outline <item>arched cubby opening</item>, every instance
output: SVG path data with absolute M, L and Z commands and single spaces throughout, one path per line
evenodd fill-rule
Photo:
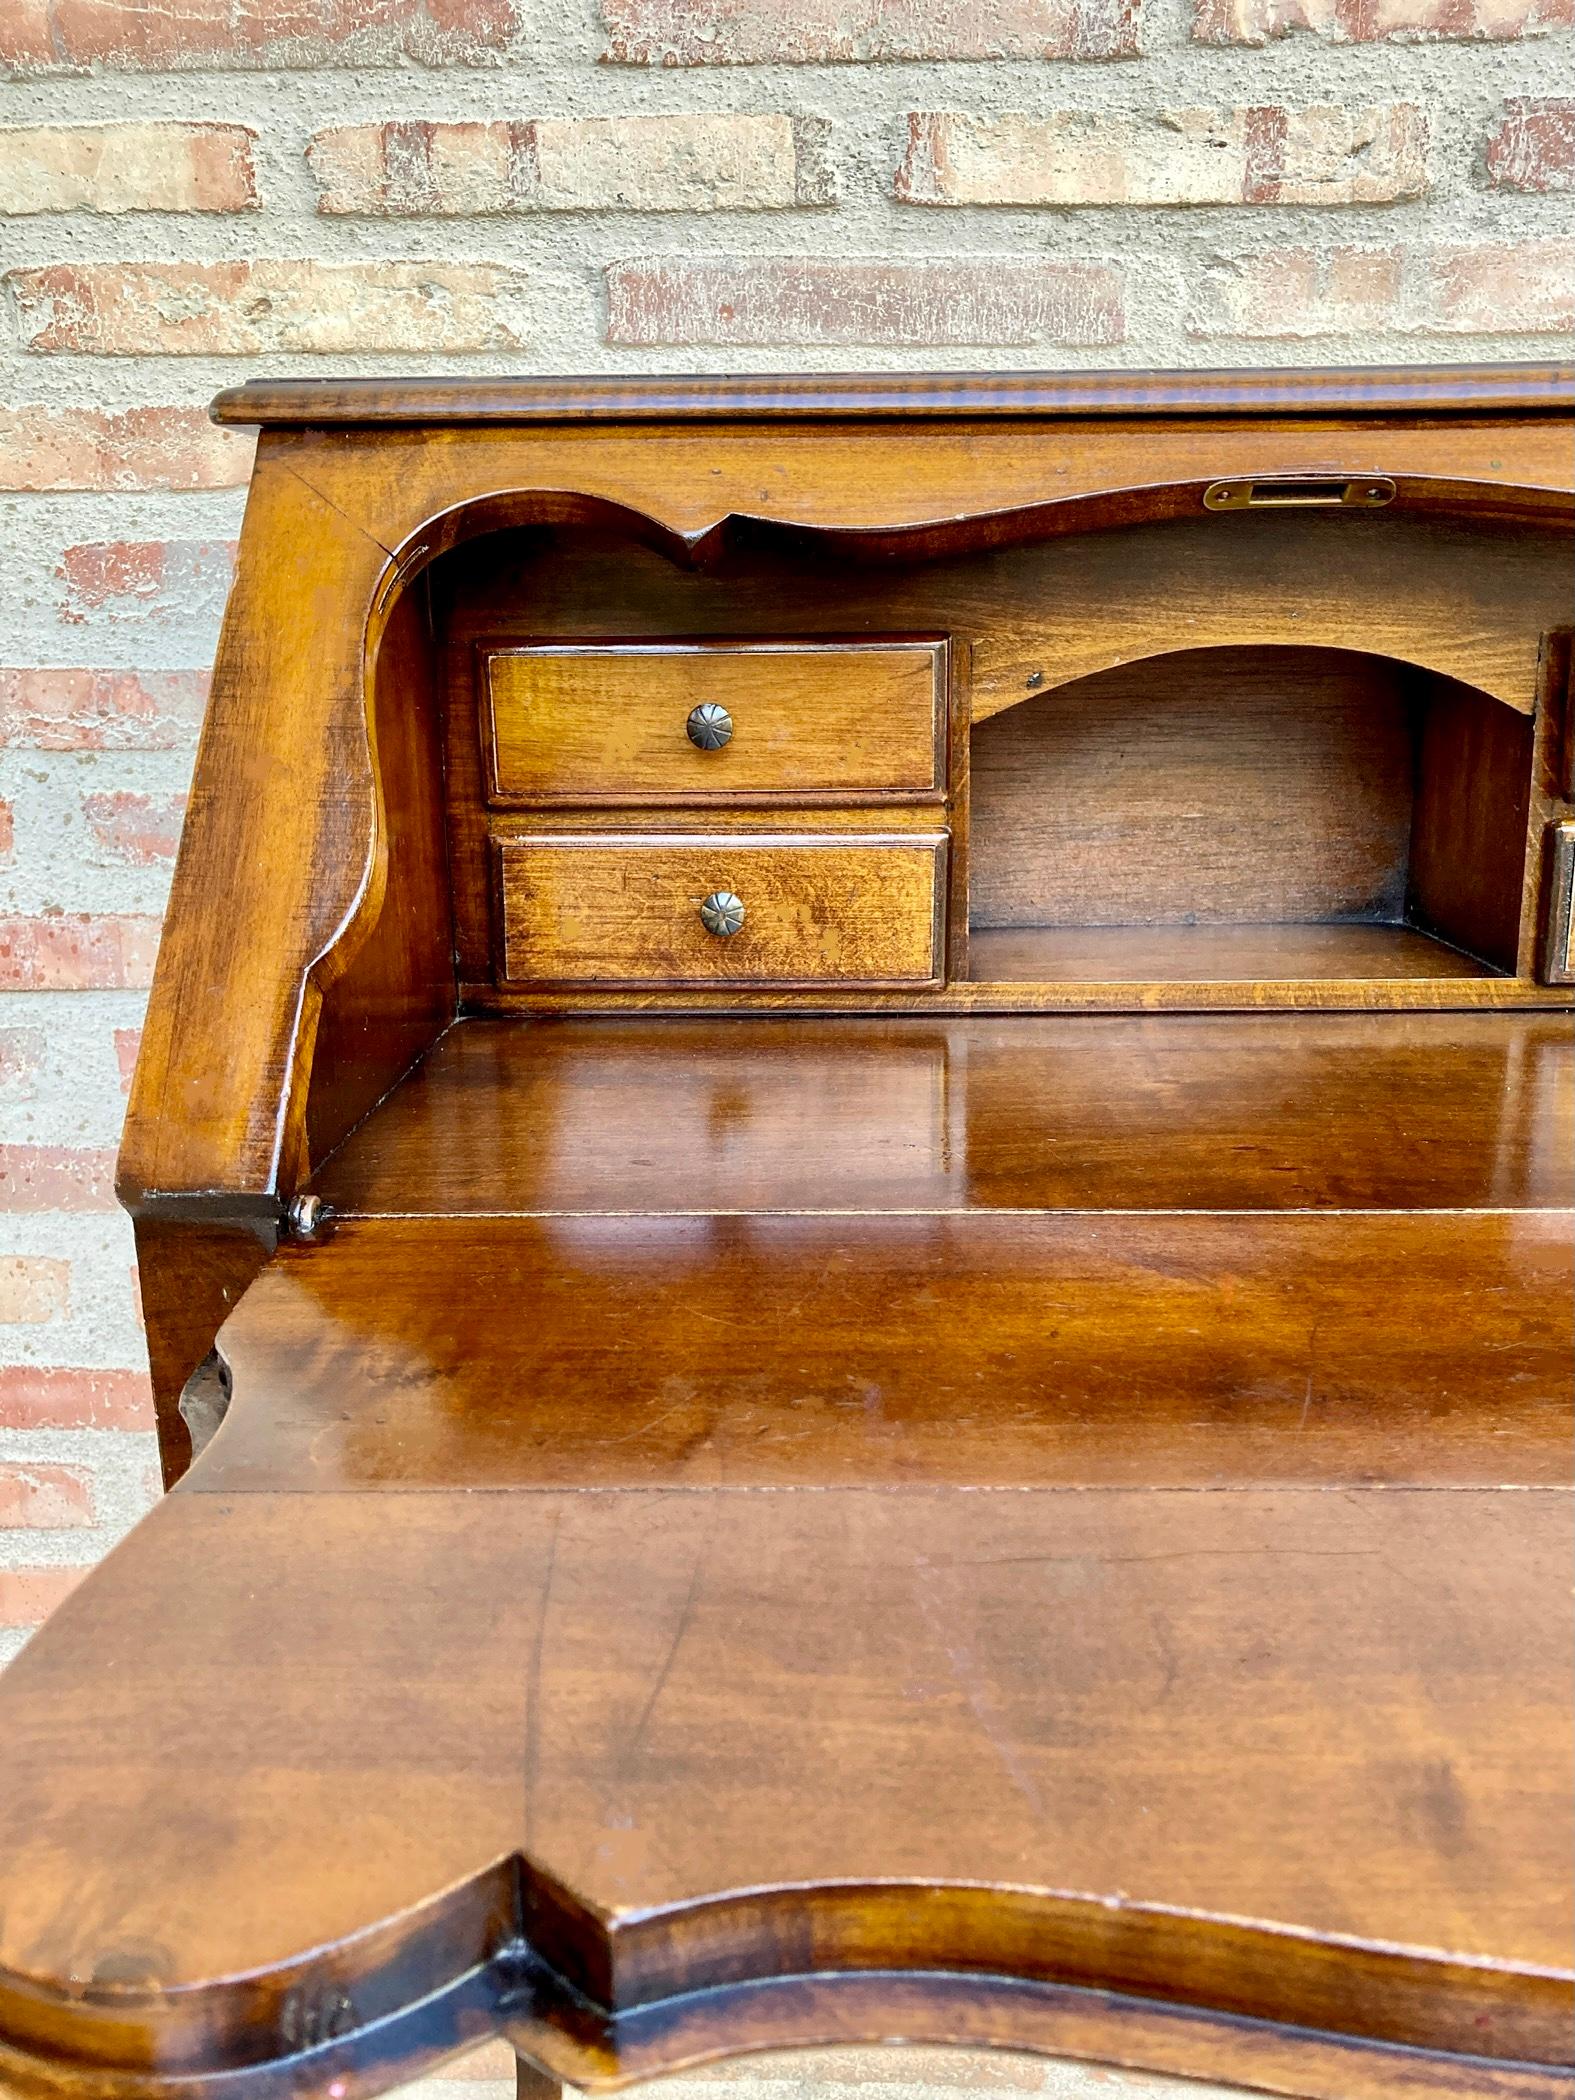
M 974 725 L 970 741 L 968 975 L 975 981 L 1110 982 L 1474 978 L 1516 971 L 1534 738 L 1533 718 L 1467 684 L 1385 656 L 1336 648 L 1229 646 L 1156 654 L 1040 691 Z

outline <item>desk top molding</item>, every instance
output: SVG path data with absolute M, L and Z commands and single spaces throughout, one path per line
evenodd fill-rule
M 1454 366 L 1156 372 L 647 375 L 593 377 L 257 379 L 219 393 L 210 412 L 218 423 L 276 425 L 597 421 L 769 421 L 836 418 L 1148 417 L 1438 415 L 1520 415 L 1575 411 L 1575 364 L 1499 364 Z

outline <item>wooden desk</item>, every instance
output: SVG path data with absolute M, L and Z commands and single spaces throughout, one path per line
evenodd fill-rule
M 0 2085 L 75 2100 L 353 2100 L 499 2032 L 550 2076 L 596 2088 L 763 2046 L 900 2038 L 1036 2048 L 1323 2100 L 1548 2100 L 1574 2092 L 1571 1365 L 1575 1350 L 1575 1057 L 1560 939 L 1568 653 L 1553 617 L 1548 405 L 1568 382 L 1465 375 L 1431 422 L 1371 381 L 1239 401 L 1013 401 L 1015 478 L 1043 500 L 958 538 L 956 487 L 1005 470 L 996 405 L 948 382 L 897 424 L 802 394 L 757 414 L 748 387 L 679 415 L 531 389 L 409 396 L 403 423 L 334 390 L 274 395 L 122 1164 L 138 1229 L 171 1495 L 69 1600 L 0 1684 Z M 1194 596 L 1179 671 L 1103 685 L 1194 531 L 1257 531 L 1202 490 L 1316 464 L 1394 482 L 1402 516 L 1277 517 L 1241 550 L 1245 605 Z M 1477 621 L 1348 607 L 1341 641 L 1240 639 L 1304 601 L 1310 638 L 1359 569 L 1336 534 L 1383 525 L 1420 606 L 1472 579 Z M 734 791 L 662 711 L 712 688 L 724 604 L 737 743 L 766 722 Z M 830 715 L 821 649 L 855 659 L 849 689 L 896 772 L 814 785 Z M 997 744 L 983 695 L 1029 644 L 991 623 L 1010 599 L 1055 704 Z M 701 562 L 715 491 L 674 477 L 677 459 L 786 516 Z M 754 946 L 672 904 L 730 867 Z M 771 578 L 803 644 L 751 682 Z M 1266 860 L 1272 790 L 1328 825 Z M 641 476 L 652 532 L 606 515 L 613 474 Z M 1134 494 L 1136 446 L 1197 473 Z M 1169 764 L 1136 794 L 1121 722 Z M 1024 596 L 1034 579 L 1104 579 L 1102 599 Z M 566 729 L 560 780 L 519 691 Z M 1161 800 L 1191 842 L 1160 881 Z M 854 853 L 929 870 L 912 896 Z M 844 455 L 868 444 L 886 479 L 864 490 Z M 1380 900 L 1362 920 L 1333 911 L 1353 881 Z M 1144 919 L 1102 929 L 1098 885 Z M 500 528 L 472 549 L 457 505 Z M 1316 890 L 1329 917 L 1275 918 Z

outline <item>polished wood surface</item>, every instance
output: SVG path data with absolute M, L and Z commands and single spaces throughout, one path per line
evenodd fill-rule
M 514 982 L 672 986 L 927 983 L 942 973 L 945 839 L 794 834 L 747 837 L 554 836 L 502 842 L 498 853 L 504 970 Z M 743 922 L 731 936 L 708 932 L 699 913 L 704 899 L 729 894 L 745 906 Z
M 322 1170 L 313 1185 L 335 1211 L 351 1215 L 524 1215 L 555 1212 L 910 1211 L 1563 1210 L 1575 1197 L 1575 1030 L 1567 1016 L 1344 1016 L 815 1020 L 463 1022 Z
M 86 1580 L 0 1683 L 0 2087 L 24 2100 L 365 2100 L 496 2034 L 550 2076 L 601 2088 L 756 2047 L 904 2037 L 1036 2048 L 1315 2100 L 1575 2100 L 1575 1660 L 1568 1575 L 1575 1538 L 1575 1053 L 1559 911 L 1571 788 L 1568 371 L 1510 372 L 286 385 L 222 402 L 264 429 L 121 1161 L 135 1220 L 169 1498 Z M 682 742 L 701 667 L 769 664 L 785 681 L 718 756 Z M 1209 510 L 1210 484 L 1380 476 L 1395 492 L 1383 510 Z M 697 906 L 723 887 L 745 900 L 740 933 L 704 933 Z
M 946 701 L 943 650 L 935 644 L 792 647 L 759 645 L 624 644 L 614 648 L 502 650 L 487 657 L 487 715 L 493 800 L 584 804 L 818 794 L 852 796 L 891 792 L 940 798 L 944 780 Z M 730 739 L 718 749 L 698 748 L 684 732 L 692 708 L 721 703 L 733 718 Z
M 818 415 L 917 418 L 930 415 L 1117 414 L 1309 415 L 1394 413 L 1423 408 L 1432 414 L 1470 414 L 1496 410 L 1520 414 L 1575 409 L 1575 368 L 1565 363 L 1343 369 L 1152 372 L 667 376 L 414 380 L 332 378 L 251 381 L 221 394 L 212 405 L 216 422 L 309 424 L 553 419 L 706 416 L 775 419 Z

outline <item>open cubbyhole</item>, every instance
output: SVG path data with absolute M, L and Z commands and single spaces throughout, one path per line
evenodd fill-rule
M 969 976 L 983 982 L 1104 983 L 1433 979 L 1515 975 L 1519 945 L 1533 757 L 1533 718 L 1470 686 L 1381 656 L 1337 649 L 1270 646 L 1199 649 L 1151 657 L 1045 690 L 973 726 L 970 754 Z

